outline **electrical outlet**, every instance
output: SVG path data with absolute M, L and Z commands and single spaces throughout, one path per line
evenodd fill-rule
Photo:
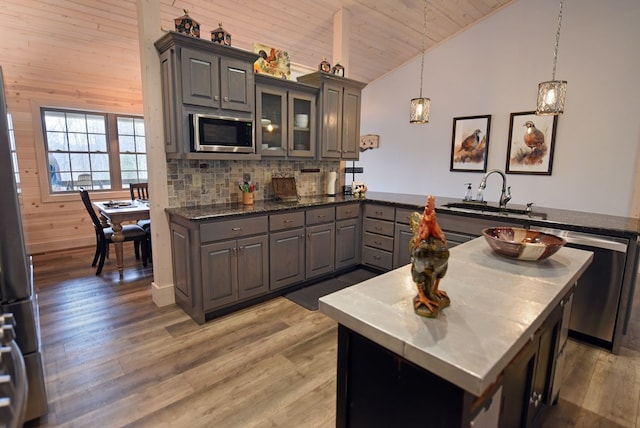
M 249 182 L 251 181 L 251 175 L 248 173 L 244 173 L 243 176 L 243 181 L 248 183 Z

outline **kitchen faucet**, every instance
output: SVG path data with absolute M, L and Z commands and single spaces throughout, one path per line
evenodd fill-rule
M 486 187 L 486 181 L 488 176 L 494 173 L 500 174 L 502 178 L 502 187 L 499 205 L 500 208 L 505 208 L 507 203 L 509 202 L 511 198 L 510 189 L 507 185 L 506 175 L 501 170 L 497 169 L 492 169 L 487 172 L 483 177 L 479 186 L 478 190 L 479 200 L 482 196 L 483 191 Z

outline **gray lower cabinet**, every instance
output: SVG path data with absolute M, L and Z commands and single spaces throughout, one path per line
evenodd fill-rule
M 269 289 L 268 244 L 268 239 L 266 234 L 257 236 L 202 245 L 201 254 L 203 293 L 203 306 L 206 311 L 217 309 L 236 302 L 266 293 Z
M 361 232 L 360 203 L 340 205 L 336 206 L 336 222 L 335 269 L 338 270 L 358 265 L 361 257 Z
M 384 270 L 391 270 L 393 266 L 394 232 L 395 208 L 392 206 L 370 204 L 366 203 L 364 207 L 363 234 L 363 251 L 362 260 L 363 264 Z
M 402 208 L 396 208 L 395 221 L 394 244 L 394 248 L 393 267 L 394 269 L 407 264 L 411 263 L 411 253 L 409 247 L 413 234 L 410 228 L 410 217 L 413 212 L 418 212 L 418 210 L 414 210 Z
M 324 274 L 332 273 L 335 269 L 335 265 L 334 261 L 335 255 L 335 208 L 332 206 L 319 208 L 309 209 L 306 212 L 306 271 L 305 276 L 307 280 Z
M 270 290 L 275 290 L 302 282 L 305 278 L 305 232 L 304 227 L 305 215 L 305 211 L 296 211 L 279 214 L 269 215 L 270 243 Z

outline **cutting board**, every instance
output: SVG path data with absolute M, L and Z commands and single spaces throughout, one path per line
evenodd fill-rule
M 280 178 L 272 178 L 272 182 L 274 194 L 274 199 L 284 201 L 286 202 L 297 201 L 298 199 L 296 184 L 294 177 L 284 177 Z

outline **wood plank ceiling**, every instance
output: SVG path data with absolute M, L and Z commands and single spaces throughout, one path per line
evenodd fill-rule
M 346 74 L 351 78 L 368 83 L 418 56 L 422 49 L 423 17 L 424 3 L 420 0 L 280 0 L 276 2 L 265 0 L 235 0 L 227 7 L 219 7 L 220 3 L 198 0 L 187 1 L 173 0 L 161 0 L 161 17 L 163 29 L 173 29 L 173 18 L 183 15 L 183 9 L 189 10 L 190 16 L 198 21 L 201 27 L 201 38 L 210 38 L 210 31 L 218 27 L 219 22 L 232 36 L 232 45 L 243 49 L 252 50 L 254 41 L 284 50 L 289 53 L 293 68 L 308 67 L 315 70 L 324 56 L 332 63 L 341 58 L 333 58 L 333 15 L 343 7 L 348 16 L 349 26 L 349 69 Z M 429 0 L 427 14 L 427 49 L 449 38 L 511 3 L 514 0 Z
M 422 49 L 423 15 L 424 3 L 420 0 L 280 0 L 276 2 L 265 0 L 234 0 L 229 7 L 220 7 L 218 2 L 199 0 L 160 0 L 162 29 L 174 29 L 173 19 L 182 15 L 185 8 L 201 27 L 201 38 L 209 39 L 211 30 L 217 28 L 219 22 L 232 36 L 232 46 L 252 51 L 254 41 L 288 51 L 294 70 L 315 70 L 324 56 L 333 64 L 338 58 L 333 58 L 333 17 L 341 8 L 348 18 L 349 62 L 348 77 L 368 83 L 418 56 Z M 133 60 L 126 63 L 112 61 L 126 52 L 137 51 L 137 24 L 135 0 L 24 0 L 19 2 L 0 5 L 0 14 L 25 28 L 14 27 L 13 32 L 18 49 L 21 42 L 19 34 L 25 31 L 39 33 L 49 41 L 42 44 L 40 54 L 45 57 L 55 49 L 46 48 L 48 44 L 64 44 L 70 49 L 69 55 L 73 57 L 74 46 L 91 45 L 94 53 L 100 53 L 106 69 L 124 67 L 127 75 L 140 68 Z M 451 37 L 513 2 L 515 0 L 428 0 L 426 50 Z

